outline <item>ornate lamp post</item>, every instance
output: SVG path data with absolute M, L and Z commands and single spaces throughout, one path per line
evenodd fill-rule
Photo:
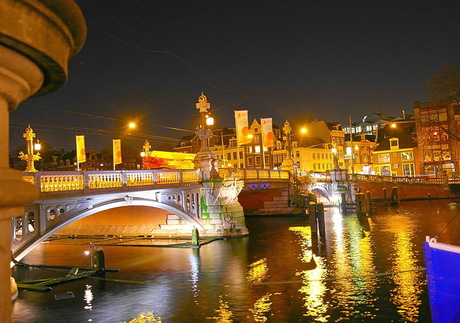
M 23 136 L 26 140 L 27 144 L 27 154 L 25 154 L 21 151 L 18 156 L 21 160 L 25 160 L 27 162 L 27 166 L 25 170 L 25 172 L 37 172 L 37 171 L 34 166 L 34 161 L 38 161 L 41 157 L 39 152 L 38 151 L 35 155 L 34 151 L 34 147 L 37 152 L 41 147 L 41 143 L 40 145 L 38 138 L 37 141 L 34 146 L 33 141 L 36 135 L 33 131 L 29 124 L 23 135 Z
M 146 139 L 144 143 L 143 148 L 140 154 L 142 158 L 143 169 L 144 168 L 145 170 L 146 166 L 145 165 L 146 157 L 149 157 L 149 154 L 151 146 L 148 140 Z
M 284 125 L 282 131 L 283 129 L 283 137 L 286 153 L 286 157 L 283 161 L 279 168 L 282 169 L 291 171 L 293 175 L 295 175 L 295 171 L 294 162 L 292 155 L 291 137 L 291 133 L 292 129 L 289 122 L 285 120 Z
M 200 138 L 201 144 L 200 151 L 196 155 L 193 161 L 196 169 L 202 169 L 202 180 L 207 180 L 211 178 L 211 171 L 214 166 L 212 161 L 217 160 L 217 156 L 210 150 L 209 145 L 209 139 L 211 136 L 211 131 L 209 128 L 214 122 L 214 118 L 209 116 L 208 111 L 210 107 L 210 103 L 207 102 L 207 97 L 202 93 L 198 99 L 198 103 L 196 103 L 196 107 L 200 113 L 200 124 L 197 128 L 196 134 Z

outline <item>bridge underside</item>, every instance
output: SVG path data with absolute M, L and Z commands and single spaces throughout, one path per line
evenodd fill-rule
M 59 236 L 121 236 L 125 237 L 136 236 L 170 236 L 172 231 L 176 232 L 181 228 L 180 235 L 191 235 L 191 230 L 186 230 L 186 226 L 192 226 L 186 220 L 177 215 L 162 209 L 144 206 L 126 206 L 105 210 L 79 220 L 56 232 L 54 235 Z

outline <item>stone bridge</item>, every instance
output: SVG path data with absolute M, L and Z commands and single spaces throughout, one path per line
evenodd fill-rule
M 229 174 L 227 169 L 220 170 L 220 178 L 201 182 L 198 169 L 186 170 L 92 171 L 24 173 L 23 179 L 39 187 L 41 193 L 39 199 L 25 206 L 24 215 L 12 219 L 12 250 L 14 258 L 19 260 L 38 244 L 65 227 L 90 215 L 118 207 L 135 206 L 145 206 L 165 210 L 169 214 L 164 225 L 150 234 L 167 233 L 167 229 L 172 229 L 175 235 L 191 235 L 193 227 L 198 229 L 201 236 L 244 235 L 248 233 L 244 219 L 244 213 L 237 197 L 245 185 L 245 179 L 252 188 L 259 181 L 264 187 L 271 182 L 289 182 L 289 173 L 285 171 L 267 170 L 240 170 Z

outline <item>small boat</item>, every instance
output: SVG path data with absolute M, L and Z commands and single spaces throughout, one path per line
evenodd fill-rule
M 431 238 L 427 236 L 426 240 L 423 244 L 427 279 L 428 283 L 428 292 L 430 303 L 431 314 L 433 323 L 460 322 L 460 246 L 456 246 L 437 242 L 436 238 Z

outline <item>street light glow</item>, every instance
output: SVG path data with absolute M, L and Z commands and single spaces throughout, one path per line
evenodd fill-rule
M 301 128 L 301 133 L 303 134 L 307 133 L 307 129 L 305 128 Z
M 34 150 L 39 151 L 41 149 L 41 145 L 38 139 L 37 140 L 37 141 L 34 146 Z
M 214 118 L 211 116 L 207 115 L 206 118 L 206 125 L 209 126 L 213 126 L 214 124 Z

